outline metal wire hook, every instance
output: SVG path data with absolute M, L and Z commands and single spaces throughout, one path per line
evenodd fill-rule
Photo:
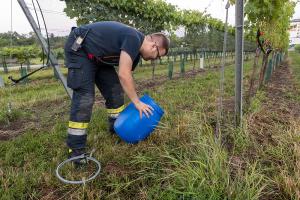
M 73 157 L 62 162 L 57 166 L 56 170 L 56 174 L 57 178 L 63 182 L 63 183 L 70 184 L 84 184 L 84 185 L 88 182 L 96 178 L 100 172 L 101 170 L 101 165 L 99 161 L 92 157 L 92 155 L 95 151 L 95 149 L 94 148 L 88 156 L 88 154 L 84 154 L 74 157 Z M 97 169 L 93 176 L 88 177 L 86 180 L 84 176 L 81 181 L 77 180 L 71 181 L 73 180 L 68 180 L 63 177 L 59 174 L 59 170 L 67 163 L 71 162 L 78 159 L 86 159 L 87 163 L 89 162 L 87 161 L 92 161 L 96 164 L 97 168 Z

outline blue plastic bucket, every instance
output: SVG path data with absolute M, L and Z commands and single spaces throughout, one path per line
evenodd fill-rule
M 120 114 L 114 124 L 114 128 L 116 132 L 120 137 L 123 140 L 128 143 L 137 143 L 147 138 L 153 131 L 158 124 L 160 120 L 164 113 L 163 109 L 157 104 L 155 102 L 152 98 L 146 95 L 140 98 L 141 101 L 153 107 L 154 111 L 152 116 L 151 114 L 148 119 L 144 112 L 141 119 L 138 111 L 135 107 L 133 103 L 130 103 Z

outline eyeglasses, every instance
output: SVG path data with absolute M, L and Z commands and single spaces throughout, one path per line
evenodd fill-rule
M 157 59 L 160 59 L 161 58 L 158 46 L 155 44 L 157 51 Z
M 158 45 L 157 45 L 155 41 L 154 42 L 153 39 L 151 35 L 150 36 L 150 37 L 152 41 L 153 42 L 155 43 L 155 46 L 157 50 L 157 54 L 156 59 L 160 59 L 161 58 Z

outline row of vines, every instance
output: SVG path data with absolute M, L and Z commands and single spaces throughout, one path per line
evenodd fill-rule
M 221 20 L 215 19 L 208 14 L 194 10 L 184 10 L 162 0 L 131 0 L 127 1 L 119 0 L 71 0 L 65 0 L 67 6 L 65 10 L 66 14 L 72 18 L 76 18 L 79 25 L 98 21 L 113 20 L 121 22 L 133 26 L 146 33 L 164 31 L 170 34 L 171 40 L 173 47 L 186 46 L 192 51 L 202 50 L 207 51 L 215 50 L 217 51 L 222 49 L 225 25 Z M 262 86 L 266 79 L 277 65 L 283 60 L 284 53 L 287 49 L 289 41 L 289 32 L 290 20 L 293 15 L 295 6 L 298 1 L 288 0 L 245 0 L 245 21 L 244 25 L 245 29 L 245 35 L 244 47 L 245 51 L 251 51 L 256 52 L 249 91 L 249 99 L 254 93 L 254 84 L 258 78 L 258 89 Z M 232 26 L 228 26 L 228 43 L 227 47 L 228 51 L 234 51 L 235 39 L 234 41 L 235 28 Z M 176 35 L 181 28 L 185 36 L 179 39 Z M 258 66 L 261 56 L 263 60 L 261 66 Z M 231 5 L 235 5 L 235 0 L 230 0 Z

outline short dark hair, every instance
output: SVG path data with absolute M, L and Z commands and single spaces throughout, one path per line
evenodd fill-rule
M 158 32 L 156 33 L 152 33 L 151 35 L 152 37 L 161 39 L 161 47 L 165 49 L 166 51 L 165 55 L 167 55 L 169 50 L 170 43 L 170 39 L 163 33 L 162 32 Z

